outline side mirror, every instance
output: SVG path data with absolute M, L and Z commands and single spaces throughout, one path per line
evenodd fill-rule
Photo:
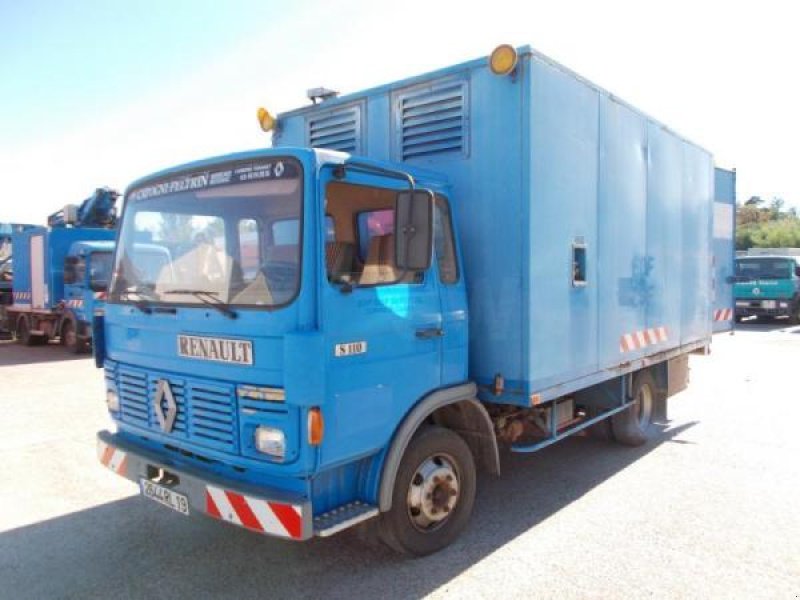
M 431 264 L 433 245 L 433 192 L 426 190 L 417 190 L 413 191 L 402 191 L 397 194 L 395 208 L 395 258 L 396 266 L 400 269 L 411 271 L 420 271 L 428 269 Z
M 108 292 L 108 282 L 106 281 L 92 280 L 90 284 L 90 289 L 95 292 Z
M 92 345 L 95 364 L 96 368 L 103 368 L 106 356 L 105 353 L 105 338 L 104 315 L 97 313 L 92 316 Z
M 796 276 L 800 278 L 800 265 L 796 266 L 794 271 Z

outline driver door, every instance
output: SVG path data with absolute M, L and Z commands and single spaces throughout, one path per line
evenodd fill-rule
M 322 329 L 324 334 L 327 366 L 326 443 L 321 458 L 322 464 L 330 464 L 375 452 L 385 445 L 403 416 L 423 395 L 441 386 L 442 338 L 442 307 L 438 279 L 431 268 L 423 272 L 405 273 L 396 268 L 394 257 L 394 201 L 397 191 L 405 189 L 405 183 L 392 179 L 348 172 L 345 179 L 321 178 L 320 205 L 325 208 L 323 229 L 325 254 L 321 270 Z

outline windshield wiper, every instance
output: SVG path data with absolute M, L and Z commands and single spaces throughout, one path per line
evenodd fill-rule
M 187 289 L 175 289 L 162 292 L 165 295 L 192 295 L 205 305 L 213 307 L 221 313 L 231 319 L 235 319 L 239 316 L 235 311 L 231 310 L 228 305 L 220 300 L 217 292 L 201 290 Z
M 151 289 L 143 286 L 131 286 L 121 292 L 121 294 L 125 294 L 126 299 L 130 300 L 135 307 L 145 314 L 152 314 L 152 308 L 147 300 L 157 300 Z M 141 299 L 137 300 L 130 299 L 130 294 L 136 294 Z

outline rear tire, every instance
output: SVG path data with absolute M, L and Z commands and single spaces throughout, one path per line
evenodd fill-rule
M 657 390 L 654 379 L 649 371 L 641 371 L 634 376 L 630 397 L 634 398 L 634 403 L 628 409 L 616 414 L 611 417 L 612 430 L 616 441 L 622 444 L 632 446 L 640 446 L 646 443 L 652 424 L 657 394 Z
M 473 508 L 476 486 L 476 473 L 473 457 L 465 441 L 453 431 L 439 426 L 424 426 L 413 437 L 402 459 L 396 476 L 392 499 L 392 508 L 381 516 L 378 525 L 381 540 L 396 551 L 410 556 L 426 556 L 451 544 L 466 527 Z
M 30 328 L 28 320 L 26 316 L 20 316 L 18 319 L 16 329 L 17 338 L 22 345 L 30 347 L 36 344 L 35 339 L 30 333 Z

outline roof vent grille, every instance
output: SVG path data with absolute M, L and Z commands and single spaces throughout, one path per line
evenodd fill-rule
M 399 133 L 400 156 L 402 160 L 445 154 L 459 153 L 466 156 L 468 145 L 467 86 L 465 81 L 449 81 L 402 94 L 397 97 L 397 117 Z
M 361 105 L 356 105 L 316 114 L 307 119 L 307 133 L 308 145 L 315 148 L 322 148 L 342 151 L 352 153 L 362 153 L 362 129 L 361 124 L 362 116 Z

